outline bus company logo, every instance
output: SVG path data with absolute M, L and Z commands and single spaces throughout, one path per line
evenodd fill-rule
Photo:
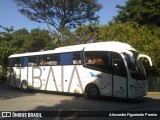
M 95 73 L 91 72 L 90 71 L 90 75 L 93 77 L 97 77 L 97 75 Z
M 11 112 L 2 112 L 2 117 L 11 117 Z

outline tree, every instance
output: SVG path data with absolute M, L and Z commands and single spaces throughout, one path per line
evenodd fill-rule
M 1 28 L 5 31 L 1 32 L 0 33 L 0 41 L 3 40 L 4 41 L 5 40 L 10 41 L 12 39 L 11 34 L 11 33 L 14 31 L 13 26 L 9 28 L 7 27 L 3 27 L 5 26 L 0 25 L 0 29 Z
M 14 52 L 19 53 L 28 52 L 31 47 L 32 36 L 30 34 L 27 29 L 23 28 L 24 29 L 20 29 L 12 33 L 12 36 L 13 38 L 10 43 L 11 47 L 13 47 L 17 50 Z
M 52 48 L 50 47 L 54 44 L 50 42 L 51 40 L 50 35 L 49 37 L 48 31 L 39 29 L 39 28 L 32 29 L 30 33 L 24 28 L 22 29 L 20 29 L 12 33 L 12 37 L 14 38 L 10 41 L 10 44 L 11 46 L 16 48 L 16 53 L 31 52 L 43 50 L 44 50 L 48 48 Z
M 97 39 L 99 32 L 99 27 L 100 29 L 99 24 L 98 22 L 93 22 L 95 23 L 90 23 L 89 25 L 85 25 L 77 27 L 75 31 L 75 36 L 76 34 L 78 41 L 79 39 L 79 43 L 89 43 L 96 42 L 98 38 Z
M 12 36 L 11 34 L 13 31 L 13 27 L 10 28 L 4 27 L 0 25 L 0 29 L 1 28 L 5 31 L 0 32 L 0 65 L 2 68 L 2 72 L 0 72 L 0 79 L 1 81 L 6 80 L 7 72 L 6 73 L 7 69 L 7 66 L 8 56 L 12 54 L 15 50 L 13 46 L 12 48 L 10 45 L 10 41 L 12 40 Z
M 74 28 L 78 25 L 80 25 L 85 22 L 89 20 L 89 21 L 93 21 L 99 19 L 97 18 L 99 17 L 94 14 L 101 9 L 101 5 L 97 3 L 97 0 L 15 0 L 16 4 L 18 5 L 20 9 L 19 8 L 20 13 L 21 13 L 31 20 L 34 21 L 42 23 L 46 23 L 48 27 L 50 32 L 51 32 L 49 25 L 53 26 L 56 30 L 59 30 L 59 28 L 63 28 L 67 27 L 70 28 Z
M 129 0 L 127 1 L 125 6 L 121 6 L 117 5 L 118 10 L 119 8 L 119 13 L 118 15 L 114 17 L 114 21 L 117 22 L 124 22 L 122 23 L 129 21 L 133 21 L 139 23 L 140 25 L 144 25 L 148 24 L 146 25 L 156 26 L 160 27 L 160 0 Z
M 42 30 L 38 28 L 34 29 L 31 30 L 32 42 L 31 40 L 31 44 L 30 48 L 31 46 L 31 51 L 36 51 L 45 50 L 48 46 L 47 45 L 49 44 L 47 44 L 50 40 L 50 38 L 48 32 L 46 30 Z
M 5 26 L 0 25 L 0 28 L 4 29 L 2 30 L 4 31 L 0 32 L 0 66 L 3 66 L 1 67 L 6 68 L 7 64 L 8 56 L 12 54 L 15 50 L 15 48 L 13 47 L 11 47 L 10 43 L 13 38 L 12 35 L 13 30 L 14 32 L 13 26 L 9 28 L 7 27 L 3 27 Z

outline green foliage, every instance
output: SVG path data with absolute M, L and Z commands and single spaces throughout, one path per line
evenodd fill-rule
M 118 10 L 119 8 L 119 14 L 113 18 L 115 19 L 109 23 L 112 27 L 115 26 L 119 27 L 119 25 L 123 25 L 124 26 L 123 28 L 119 28 L 121 29 L 119 34 L 115 37 L 114 38 L 115 32 L 111 33 L 112 34 L 108 33 L 108 34 L 110 37 L 116 39 L 117 37 L 122 40 L 122 39 L 134 46 L 141 52 L 147 54 L 151 56 L 154 64 L 155 65 L 154 70 L 158 72 L 160 75 L 160 61 L 159 63 L 160 55 L 159 56 L 160 49 L 159 45 L 160 43 L 159 41 L 160 39 L 160 0 L 128 0 L 125 6 L 121 6 L 117 5 Z M 128 32 L 122 32 L 125 28 L 125 27 L 129 27 Z M 129 26 L 130 23 L 129 21 L 133 21 L 131 22 L 132 24 L 130 25 Z M 129 39 L 128 40 L 124 38 L 127 37 Z M 134 22 L 134 27 L 132 27 L 133 24 Z M 138 23 L 136 26 L 135 23 Z M 108 35 L 106 34 L 105 34 L 106 36 Z M 112 30 L 115 31 L 117 30 Z
M 160 27 L 160 0 L 129 0 L 127 1 L 125 6 L 121 6 L 117 5 L 117 7 L 119 10 L 119 14 L 115 17 L 114 18 L 115 22 L 124 22 L 122 23 L 129 21 L 133 21 L 138 23 L 142 25 L 150 25 L 155 26 L 153 25 Z
M 85 43 L 96 42 L 98 38 L 99 32 L 99 27 L 100 29 L 99 24 L 98 22 L 93 22 L 95 23 L 90 23 L 89 25 L 85 25 L 77 27 L 75 31 L 75 33 L 76 37 L 79 42 L 79 44 Z
M 37 28 L 38 29 L 35 29 L 31 30 L 32 41 L 30 42 L 31 44 L 32 51 L 36 51 L 45 50 L 47 46 L 47 42 L 50 41 L 51 41 L 51 40 L 47 31 L 45 30 L 41 30 Z
M 154 66 L 158 69 L 160 70 L 160 60 L 159 62 L 160 57 L 159 52 L 160 54 L 160 46 L 159 48 L 160 42 L 160 28 L 154 27 L 156 28 L 151 28 L 147 26 L 141 26 L 138 24 L 134 22 L 127 22 L 125 23 L 116 23 L 106 26 L 107 25 L 101 26 L 100 27 L 100 31 L 98 40 L 101 41 L 119 41 L 127 43 L 133 46 L 141 53 L 147 54 L 148 55 L 152 58 Z
M 80 44 L 78 43 L 77 43 L 75 34 L 73 33 L 75 32 L 71 32 L 67 27 L 63 28 L 60 28 L 58 34 L 57 32 L 57 36 L 55 36 L 59 39 L 57 43 L 56 42 L 57 46 L 64 46 L 71 45 Z
M 8 56 L 12 54 L 15 50 L 15 48 L 12 48 L 9 43 L 8 41 L 1 41 L 0 44 L 0 65 L 3 65 L 1 66 L 6 67 L 8 59 Z
M 0 65 L 4 68 L 6 68 L 7 64 L 8 58 L 11 54 L 18 53 L 30 52 L 43 50 L 48 49 L 54 49 L 56 47 L 51 41 L 51 39 L 47 31 L 45 30 L 35 29 L 31 30 L 31 33 L 29 33 L 25 28 L 12 32 L 8 32 L 7 29 L 4 29 L 4 30 L 0 36 Z
M 24 28 L 22 29 L 20 29 L 14 32 L 12 33 L 14 34 L 11 34 L 13 38 L 10 43 L 12 47 L 14 47 L 16 49 L 16 53 L 18 53 L 27 52 L 31 45 L 30 42 L 31 38 L 32 40 L 30 33 Z
M 4 32 L 0 32 L 0 42 L 5 40 L 10 41 L 12 38 L 10 34 L 14 31 L 13 26 L 11 28 L 3 27 L 1 24 L 0 27 L 1 28 L 5 31 Z

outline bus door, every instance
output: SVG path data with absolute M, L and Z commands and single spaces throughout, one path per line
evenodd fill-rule
M 126 68 L 124 62 L 124 61 L 121 56 L 120 54 L 116 53 L 112 53 L 112 83 L 113 97 L 119 97 L 126 98 L 127 96 L 127 75 Z
M 111 52 L 104 52 L 102 56 L 103 56 L 103 60 L 105 64 L 103 65 L 105 65 L 103 70 L 104 70 L 105 73 L 101 73 L 101 75 L 99 76 L 102 82 L 102 86 L 101 87 L 103 91 L 104 92 L 102 92 L 104 96 L 112 96 L 112 56 Z
M 106 74 L 101 73 L 100 77 L 99 75 L 100 78 L 98 79 L 102 79 L 102 83 L 103 93 L 104 96 L 112 96 L 112 74 L 110 74 L 106 73 L 108 74 L 104 73 Z

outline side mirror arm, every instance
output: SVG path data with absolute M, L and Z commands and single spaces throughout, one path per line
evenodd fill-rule
M 151 67 L 153 65 L 152 62 L 151 58 L 148 56 L 143 54 L 139 54 L 138 59 L 143 58 L 147 58 L 150 64 Z

